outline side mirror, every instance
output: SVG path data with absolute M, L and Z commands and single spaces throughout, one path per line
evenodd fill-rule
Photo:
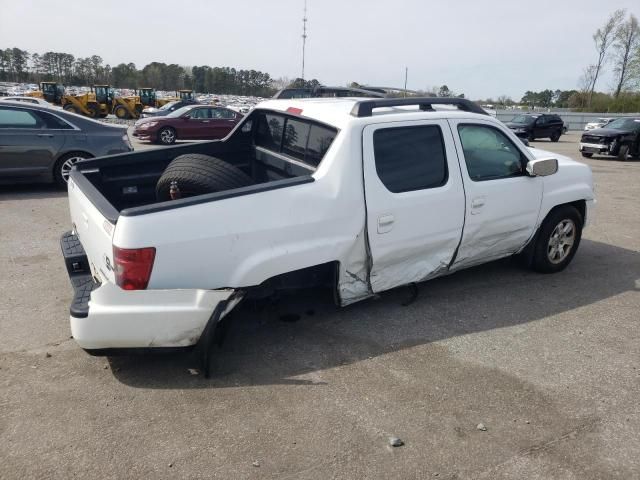
M 554 174 L 558 171 L 558 160 L 554 158 L 543 158 L 539 159 L 531 160 L 526 164 L 526 171 L 528 175 L 533 177 L 538 176 L 548 176 Z

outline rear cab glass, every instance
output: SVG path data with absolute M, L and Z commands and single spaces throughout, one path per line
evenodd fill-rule
M 338 132 L 335 128 L 308 119 L 272 112 L 256 112 L 256 123 L 254 133 L 254 139 L 255 145 L 287 156 L 313 167 L 317 167 L 333 142 Z

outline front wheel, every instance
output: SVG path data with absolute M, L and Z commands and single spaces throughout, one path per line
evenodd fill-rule
M 560 138 L 561 135 L 560 132 L 555 132 L 550 136 L 550 140 L 553 142 L 558 142 Z
M 629 146 L 627 145 L 621 145 L 619 149 L 617 157 L 619 161 L 627 161 L 630 159 Z
M 176 142 L 176 133 L 174 129 L 169 127 L 163 127 L 158 133 L 158 138 L 159 142 L 165 145 L 170 145 Z
M 580 243 L 583 223 L 583 218 L 576 208 L 566 205 L 557 208 L 550 213 L 541 225 L 534 249 L 532 268 L 540 273 L 553 273 L 561 271 L 566 268 L 573 258 Z
M 593 153 L 585 152 L 581 152 L 582 157 L 587 158 L 591 158 L 593 155 Z
M 127 119 L 129 118 L 129 114 L 127 110 L 124 106 L 120 105 L 116 106 L 116 107 L 113 112 L 118 119 Z

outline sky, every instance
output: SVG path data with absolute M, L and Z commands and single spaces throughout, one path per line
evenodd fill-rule
M 640 2 L 625 0 L 538 0 L 531 2 L 512 0 L 394 0 L 308 0 L 308 11 L 305 79 L 316 78 L 326 85 L 345 85 L 352 81 L 367 85 L 402 86 L 407 66 L 409 89 L 428 89 L 445 84 L 453 91 L 477 99 L 507 95 L 517 100 L 528 90 L 576 88 L 583 68 L 597 59 L 591 36 L 614 9 L 623 8 L 640 17 Z M 133 62 L 139 68 L 153 61 L 191 65 L 225 66 L 266 71 L 273 77 L 299 77 L 301 73 L 303 0 L 102 0 L 0 0 L 0 48 L 17 47 L 33 52 L 60 51 L 83 57 L 98 54 L 110 65 Z M 597 85 L 599 90 L 610 91 L 613 81 L 610 74 L 605 74 Z

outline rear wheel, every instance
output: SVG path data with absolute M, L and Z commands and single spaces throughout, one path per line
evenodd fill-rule
M 128 119 L 129 117 L 129 113 L 125 107 L 121 105 L 116 106 L 116 107 L 113 112 L 117 118 L 122 119 Z
M 583 223 L 583 218 L 576 208 L 566 205 L 557 208 L 550 213 L 541 225 L 534 248 L 532 267 L 536 271 L 544 273 L 554 273 L 563 270 L 572 260 L 580 243 Z
M 170 127 L 163 127 L 158 133 L 158 141 L 163 144 L 168 145 L 174 144 L 177 138 L 176 133 L 174 129 Z
M 156 186 L 156 196 L 159 201 L 171 200 L 170 188 L 174 182 L 180 193 L 180 198 L 234 189 L 255 184 L 252 178 L 236 167 L 218 158 L 200 154 L 186 154 L 177 157 L 166 167 Z
M 65 155 L 58 159 L 54 167 L 53 175 L 55 183 L 62 188 L 66 188 L 70 173 L 73 166 L 79 161 L 84 159 L 93 158 L 90 154 L 83 152 L 73 152 Z
M 591 158 L 593 155 L 593 153 L 585 152 L 581 152 L 581 155 L 586 158 Z

